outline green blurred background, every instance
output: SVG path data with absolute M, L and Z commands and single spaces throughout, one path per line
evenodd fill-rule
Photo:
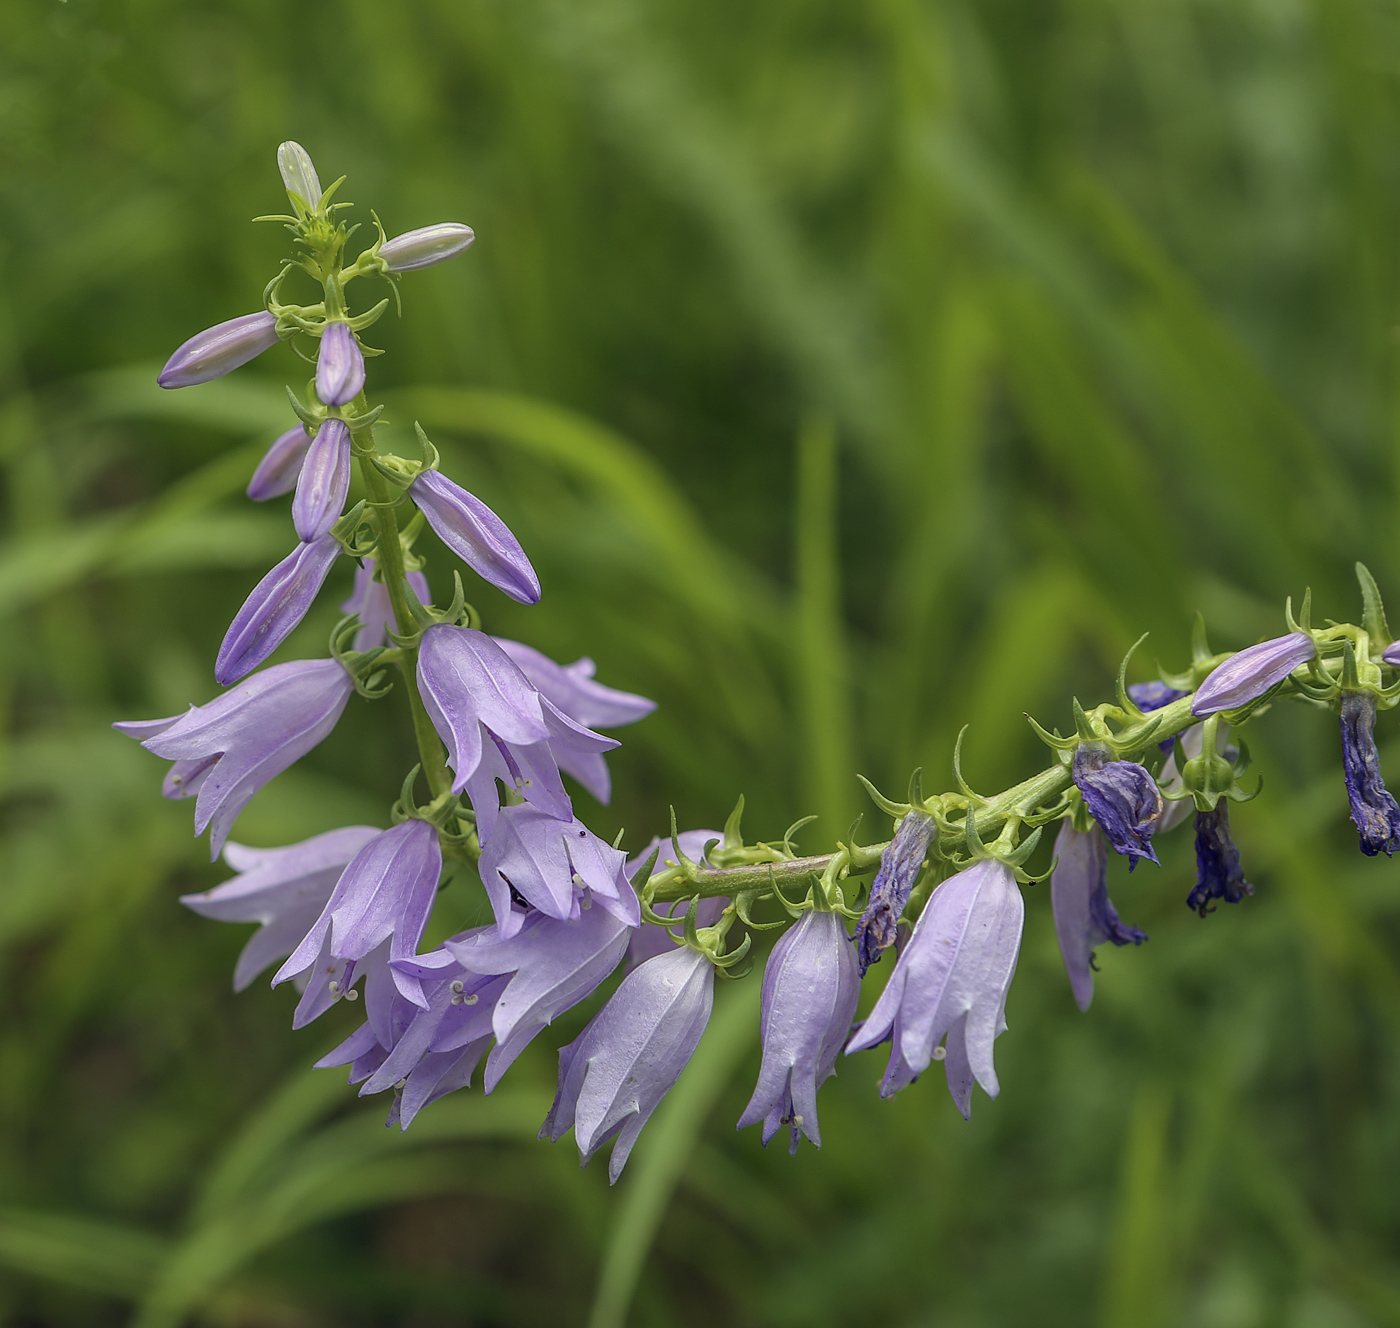
M 274 148 L 293 137 L 391 232 L 450 218 L 478 231 L 467 257 L 404 281 L 405 318 L 381 323 L 371 369 L 397 431 L 421 419 L 457 475 L 515 526 L 547 588 L 538 609 L 477 593 L 490 626 L 662 702 L 615 756 L 613 806 L 578 805 L 595 829 L 637 847 L 666 824 L 717 825 L 743 791 L 754 837 L 820 812 L 799 843 L 819 850 L 862 808 L 853 770 L 898 793 L 916 764 L 941 788 L 963 723 L 970 782 L 990 790 L 1044 763 L 1021 712 L 1064 727 L 1071 695 L 1104 699 L 1123 651 L 1150 630 L 1137 675 L 1184 663 L 1191 615 L 1204 611 L 1219 649 L 1279 631 L 1282 598 L 1312 585 L 1318 616 L 1355 617 L 1354 559 L 1397 594 L 1400 13 L 1389 0 L 143 0 L 9 0 L 0 10 L 0 701 L 0 1322 L 40 1325 L 850 1325 L 1324 1328 L 1400 1323 L 1400 886 L 1394 865 L 1356 854 L 1329 719 L 1297 710 L 1271 715 L 1250 736 L 1267 791 L 1234 818 L 1256 897 L 1202 921 L 1183 906 L 1194 872 L 1186 831 L 1163 845 L 1163 868 L 1112 876 L 1120 912 L 1153 936 L 1140 951 L 1106 953 L 1093 1011 L 1077 1013 L 1058 962 L 1044 888 L 1030 888 L 1025 946 L 997 1058 L 1004 1092 L 961 1121 L 936 1074 L 887 1103 L 874 1091 L 884 1052 L 847 1061 L 822 1095 L 823 1148 L 792 1158 L 732 1129 L 757 1069 L 753 982 L 724 987 L 709 1037 L 614 1190 L 565 1143 L 533 1141 L 578 1011 L 535 1045 L 492 1099 L 462 1092 L 430 1108 L 403 1138 L 333 1073 L 306 1068 L 356 1022 L 344 1008 L 294 1036 L 289 990 L 228 991 L 242 931 L 187 915 L 175 896 L 220 881 L 182 806 L 157 797 L 162 765 L 106 727 L 210 698 L 212 657 L 232 611 L 291 540 L 285 511 L 252 510 L 240 490 L 306 370 L 283 348 L 223 383 L 161 395 L 154 370 L 194 330 L 255 308 L 286 236 L 247 219 L 282 208 Z M 410 760 L 397 698 L 353 703 L 335 736 L 253 804 L 237 837 L 269 845 L 384 813 Z M 337 611 L 329 596 L 282 654 L 319 654 Z

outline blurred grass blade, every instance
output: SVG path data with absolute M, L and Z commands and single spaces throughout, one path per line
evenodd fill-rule
M 158 1236 L 133 1228 L 74 1216 L 13 1208 L 0 1209 L 0 1263 L 12 1270 L 123 1298 L 139 1296 L 167 1252 L 169 1243 Z

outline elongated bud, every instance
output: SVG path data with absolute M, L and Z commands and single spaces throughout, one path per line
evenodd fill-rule
M 294 141 L 286 141 L 279 146 L 277 156 L 279 171 L 285 187 L 290 194 L 297 194 L 313 212 L 320 203 L 322 192 L 317 172 L 309 155 L 302 146 Z
M 204 330 L 181 345 L 166 363 L 157 380 L 161 387 L 171 389 L 195 385 L 221 377 L 248 362 L 275 344 L 278 339 L 273 314 L 263 311 L 233 319 Z
M 1192 703 L 1192 713 L 1198 717 L 1241 707 L 1262 696 L 1271 688 L 1285 679 L 1296 668 L 1315 658 L 1317 653 L 1313 639 L 1306 633 L 1298 632 L 1267 641 L 1238 652 L 1212 672 L 1197 691 Z
M 255 588 L 230 625 L 216 660 L 215 677 L 221 686 L 227 686 L 241 678 L 263 663 L 297 626 L 311 606 L 341 548 L 335 537 L 326 534 L 313 543 L 300 543 L 291 554 L 271 570 Z
M 365 379 L 364 359 L 353 332 L 345 322 L 333 322 L 328 325 L 323 334 L 318 355 L 316 377 L 316 389 L 319 399 L 327 406 L 341 406 L 353 400 L 363 388 Z
M 458 223 L 439 223 L 399 235 L 385 242 L 378 251 L 379 257 L 385 261 L 390 272 L 398 273 L 426 268 L 448 260 L 465 251 L 474 241 L 474 232 L 471 227 Z
M 484 579 L 517 601 L 526 604 L 538 603 L 541 592 L 538 577 L 518 541 L 500 518 L 476 497 L 435 471 L 423 471 L 410 486 L 410 495 L 434 531 L 447 547 Z
M 247 496 L 255 501 L 265 501 L 289 492 L 295 487 L 312 440 L 302 425 L 299 424 L 276 439 L 256 469 L 247 489 Z
M 342 513 L 350 483 L 351 451 L 348 427 L 342 419 L 330 418 L 325 421 L 310 444 L 296 487 L 292 508 L 293 523 L 299 538 L 305 542 L 317 540 L 327 533 Z

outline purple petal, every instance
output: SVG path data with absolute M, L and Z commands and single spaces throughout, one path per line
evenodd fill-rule
M 324 421 L 310 444 L 297 484 L 292 506 L 293 523 L 299 538 L 306 542 L 317 540 L 328 533 L 343 511 L 350 484 L 351 454 L 349 431 L 343 420 L 331 418 Z
M 532 605 L 539 601 L 541 592 L 537 575 L 516 538 L 496 514 L 476 497 L 435 471 L 423 471 L 412 483 L 408 491 L 431 527 L 445 545 L 482 578 L 519 602 Z
M 1300 632 L 1273 639 L 1240 651 L 1215 669 L 1205 680 L 1197 691 L 1192 703 L 1192 713 L 1198 717 L 1241 707 L 1256 699 L 1284 680 L 1293 670 L 1315 658 L 1317 653 L 1312 637 Z
M 316 374 L 316 393 L 322 404 L 334 407 L 346 405 L 355 399 L 363 388 L 365 380 L 364 358 L 354 333 L 347 323 L 336 321 L 328 324 L 323 332 L 318 354 Z
M 256 469 L 247 489 L 247 496 L 255 501 L 264 501 L 291 491 L 295 487 L 312 440 L 302 425 L 298 424 L 275 440 Z
M 161 387 L 170 389 L 199 384 L 221 377 L 253 359 L 278 341 L 275 320 L 271 313 L 262 311 L 236 318 L 202 331 L 180 346 L 167 362 L 157 379 Z
M 591 659 L 582 658 L 567 666 L 560 665 L 529 645 L 503 638 L 493 638 L 543 696 L 575 723 L 589 729 L 618 727 L 636 722 L 656 710 L 656 703 L 644 697 L 611 688 L 594 681 L 595 665 Z

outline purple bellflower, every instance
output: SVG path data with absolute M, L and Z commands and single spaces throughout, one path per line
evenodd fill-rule
M 653 912 L 664 917 L 677 917 L 676 927 L 640 926 L 631 935 L 626 956 L 626 969 L 630 971 L 651 957 L 674 950 L 690 901 L 666 901 L 652 903 Z M 655 852 L 658 856 L 653 871 L 658 872 L 666 869 L 666 863 L 674 861 L 674 849 L 670 837 L 658 837 L 627 861 L 625 870 L 629 880 L 633 879 Z M 702 862 L 706 843 L 723 840 L 722 833 L 708 829 L 680 832 L 677 837 L 681 852 L 692 861 Z M 697 911 L 696 927 L 706 927 L 716 924 L 729 901 L 726 896 L 701 898 Z
M 229 686 L 263 663 L 299 624 L 313 603 L 342 547 L 334 537 L 327 533 L 314 542 L 298 544 L 291 554 L 274 567 L 256 586 L 232 622 L 221 645 L 215 664 L 215 677 L 221 686 Z
M 414 956 L 435 898 L 441 874 L 442 858 L 436 827 L 425 821 L 413 818 L 385 831 L 363 846 L 345 869 L 318 919 L 273 979 L 274 986 L 317 965 L 317 971 L 347 962 L 352 966 L 389 940 L 389 962 Z M 414 984 L 393 969 L 394 982 L 411 1000 L 419 991 Z M 353 973 L 340 981 L 343 988 L 353 980 Z
M 223 376 L 253 359 L 278 342 L 275 317 L 264 311 L 238 317 L 202 331 L 181 345 L 166 363 L 157 380 L 161 387 L 171 389 L 200 384 Z
M 1344 771 L 1352 818 L 1359 834 L 1361 851 L 1371 857 L 1383 852 L 1390 857 L 1400 846 L 1400 807 L 1383 782 L 1374 735 L 1378 703 L 1373 693 L 1364 691 L 1343 691 L 1339 699 Z
M 315 381 L 317 396 L 324 405 L 336 407 L 345 405 L 354 400 L 363 388 L 365 380 L 364 358 L 354 333 L 346 322 L 334 321 L 327 324 L 322 335 L 318 355 Z
M 1055 845 L 1056 864 L 1050 885 L 1054 923 L 1059 946 L 1075 1000 L 1081 1011 L 1088 1011 L 1093 996 L 1092 951 L 1098 945 L 1108 941 L 1117 946 L 1141 944 L 1148 936 L 1137 928 L 1123 924 L 1107 894 L 1108 844 L 1097 825 L 1082 833 L 1066 818 L 1062 823 Z
M 639 903 L 625 872 L 625 853 L 606 844 L 573 817 L 566 821 L 527 803 L 503 807 L 484 846 L 477 869 L 493 908 L 502 939 L 508 939 L 519 931 L 528 907 L 558 919 L 576 918 L 595 903 L 632 928 L 640 924 Z
M 418 681 L 426 710 L 447 747 L 454 776 L 453 792 L 467 791 L 475 811 L 483 844 L 489 840 L 499 811 L 494 780 L 500 779 L 531 803 L 559 820 L 572 820 L 572 806 L 559 775 L 556 751 L 561 748 L 580 759 L 612 749 L 618 744 L 574 723 L 539 693 L 499 645 L 481 631 L 438 624 L 423 632 L 418 661 Z
M 615 1184 L 643 1127 L 692 1056 L 709 1020 L 713 999 L 714 970 L 707 956 L 687 947 L 651 959 L 629 974 L 579 1037 L 561 1050 L 557 1096 L 539 1134 L 557 1141 L 571 1126 L 584 1164 L 602 1144 L 616 1137 L 610 1160 L 609 1180 Z
M 892 1039 L 892 1049 L 880 1092 L 886 1098 L 911 1083 L 937 1058 L 944 1059 L 948 1088 L 962 1116 L 968 1117 L 974 1079 L 993 1098 L 1000 1091 L 993 1063 L 993 1041 L 1005 1028 L 1005 1000 L 1016 967 L 1024 916 L 1024 903 L 1010 868 L 995 860 L 982 860 L 944 881 L 931 895 L 877 1003 L 846 1048 L 847 1055 Z
M 522 604 L 536 604 L 541 594 L 539 579 L 518 541 L 502 520 L 479 499 L 434 470 L 423 470 L 409 487 L 410 496 L 444 544 L 482 578 Z
M 348 427 L 342 419 L 328 418 L 322 423 L 310 445 L 297 481 L 292 507 L 293 522 L 299 539 L 307 542 L 317 540 L 327 533 L 342 514 L 350 483 L 351 447 Z
M 291 661 L 261 671 L 205 705 L 190 708 L 184 715 L 150 721 L 115 723 L 116 729 L 141 741 L 146 749 L 175 763 L 163 790 L 168 798 L 196 796 L 195 833 L 211 830 L 211 860 L 221 852 L 234 820 L 257 791 L 322 741 L 332 730 L 354 689 L 349 675 L 336 660 Z
M 1158 863 L 1151 839 L 1163 810 L 1164 802 L 1156 781 L 1144 767 L 1134 762 L 1111 760 L 1107 747 L 1088 741 L 1079 743 L 1073 756 L 1072 775 L 1089 810 L 1117 852 L 1130 857 L 1130 871 L 1141 857 Z
M 265 501 L 291 491 L 296 487 L 312 438 L 300 423 L 275 440 L 256 469 L 247 489 L 247 496 L 255 501 Z
M 395 236 L 380 246 L 378 253 L 392 274 L 426 268 L 448 260 L 465 251 L 475 240 L 472 228 L 460 223 L 439 223 Z
M 854 939 L 860 978 L 879 959 L 884 951 L 896 942 L 899 921 L 924 862 L 935 828 L 932 816 L 912 808 L 902 819 L 894 837 L 881 855 L 880 865 L 871 886 L 868 903 L 856 927 Z
M 834 1073 L 837 1055 L 849 1034 L 858 1002 L 860 981 L 855 952 L 840 916 L 832 912 L 809 911 L 777 940 L 765 967 L 762 988 L 761 1032 L 763 1052 L 759 1078 L 753 1096 L 737 1124 L 738 1129 L 763 1121 L 762 1139 L 765 1147 L 784 1124 L 790 1127 L 790 1153 L 796 1154 L 802 1133 L 820 1148 L 816 1103 L 818 1088 Z
M 1311 635 L 1297 632 L 1267 641 L 1240 651 L 1212 671 L 1196 691 L 1191 710 L 1198 717 L 1242 707 L 1262 696 L 1300 666 L 1314 659 L 1318 653 Z
M 234 991 L 242 991 L 265 967 L 289 956 L 317 920 L 345 866 L 360 848 L 381 832 L 377 828 L 351 825 L 286 847 L 266 849 L 252 848 L 230 842 L 224 848 L 224 859 L 239 875 L 206 892 L 182 896 L 180 901 L 199 915 L 225 922 L 262 924 L 245 945 L 234 970 Z
M 365 559 L 357 568 L 351 597 L 341 604 L 343 613 L 357 615 L 362 623 L 353 642 L 353 650 L 366 651 L 384 645 L 386 641 L 386 630 L 397 630 L 388 589 L 383 582 L 375 579 L 375 559 Z M 431 604 L 431 592 L 425 576 L 416 570 L 406 573 L 406 580 L 421 604 Z
M 1195 842 L 1198 873 L 1197 883 L 1187 898 L 1187 905 L 1204 917 L 1216 907 L 1212 900 L 1221 899 L 1233 904 L 1254 893 L 1254 887 L 1244 879 L 1238 851 L 1230 835 L 1227 800 L 1221 797 L 1213 809 L 1197 812 L 1195 824 L 1196 836 Z

